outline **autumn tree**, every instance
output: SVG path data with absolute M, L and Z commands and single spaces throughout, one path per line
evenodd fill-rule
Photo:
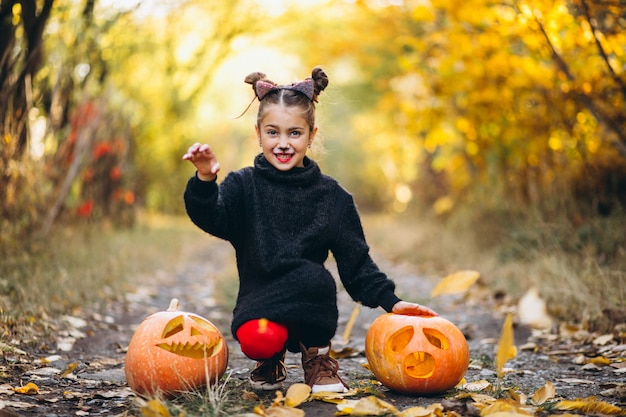
M 367 179 L 376 181 L 385 178 L 392 201 L 406 200 L 411 193 L 429 203 L 438 202 L 437 210 L 449 210 L 455 205 L 471 202 L 485 207 L 504 204 L 541 207 L 545 210 L 589 211 L 593 209 L 605 213 L 622 201 L 625 188 L 624 128 L 625 102 L 623 69 L 625 56 L 623 3 L 617 0 L 605 2 L 587 0 L 565 1 L 540 0 L 492 2 L 482 0 L 462 1 L 434 1 L 428 2 L 396 2 L 362 1 L 344 12 L 344 25 L 330 26 L 319 32 L 313 23 L 309 29 L 318 41 L 312 45 L 314 56 L 326 56 L 351 66 L 353 73 L 350 84 L 361 91 L 353 99 L 370 112 L 354 117 L 354 127 L 358 142 L 373 157 L 371 165 L 379 167 Z

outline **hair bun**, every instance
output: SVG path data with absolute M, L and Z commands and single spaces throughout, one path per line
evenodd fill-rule
M 315 86 L 314 93 L 315 96 L 319 95 L 328 85 L 329 81 L 328 77 L 324 71 L 320 66 L 316 66 L 312 71 L 312 78 L 314 82 Z
M 258 81 L 263 79 L 266 78 L 266 74 L 265 74 L 261 72 L 255 72 L 248 74 L 245 78 L 244 82 L 253 85 Z

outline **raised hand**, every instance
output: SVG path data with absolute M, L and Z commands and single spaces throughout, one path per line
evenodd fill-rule
M 214 153 L 208 144 L 194 143 L 183 156 L 181 159 L 190 161 L 197 168 L 197 175 L 200 180 L 207 181 L 214 181 L 220 169 L 220 165 Z

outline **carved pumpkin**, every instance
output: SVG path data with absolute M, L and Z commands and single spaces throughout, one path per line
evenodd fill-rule
M 453 387 L 462 379 L 469 365 L 469 347 L 463 334 L 452 322 L 440 317 L 427 317 L 403 315 L 388 313 L 377 318 L 371 325 L 367 332 L 365 350 L 370 369 L 382 384 L 394 391 L 407 394 L 432 394 L 444 391 Z
M 206 319 L 191 313 L 178 311 L 178 300 L 173 299 L 167 311 L 157 312 L 146 318 L 138 327 L 132 337 L 126 354 L 125 365 L 125 373 L 128 384 L 138 395 L 171 397 L 177 393 L 217 382 L 226 370 L 228 362 L 228 347 L 219 329 Z

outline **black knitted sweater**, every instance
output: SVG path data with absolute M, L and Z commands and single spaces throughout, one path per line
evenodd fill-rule
M 254 160 L 254 166 L 229 173 L 218 186 L 217 181 L 205 182 L 193 176 L 188 182 L 184 196 L 187 212 L 192 221 L 205 232 L 230 242 L 235 250 L 240 283 L 231 329 L 234 336 L 238 327 L 249 320 L 263 318 L 282 323 L 290 323 L 306 329 L 307 324 L 326 331 L 330 341 L 336 332 L 338 316 L 335 279 L 323 265 L 331 251 L 336 262 L 342 284 L 354 300 L 373 308 L 381 306 L 388 312 L 399 299 L 394 293 L 395 286 L 371 259 L 356 206 L 352 197 L 332 178 L 324 174 L 313 160 L 305 156 L 304 167 L 283 171 L 276 170 L 260 153 Z M 347 193 L 346 203 L 340 209 L 336 230 L 329 233 L 338 192 Z

